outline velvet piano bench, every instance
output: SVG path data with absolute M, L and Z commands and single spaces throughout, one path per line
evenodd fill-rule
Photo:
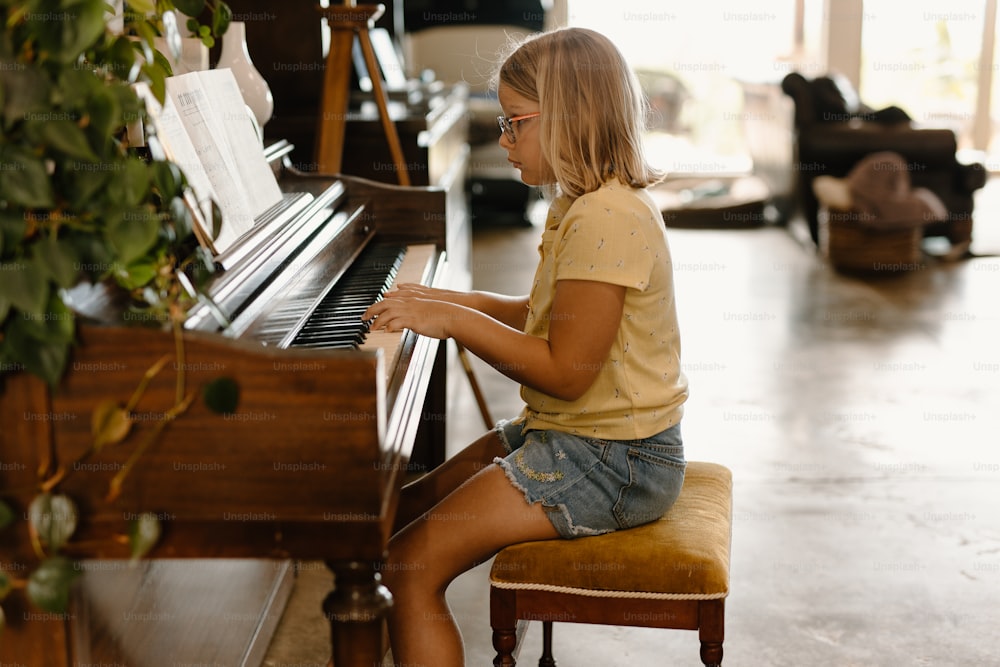
M 705 665 L 721 665 L 723 654 L 725 599 L 728 595 L 732 510 L 732 477 L 729 469 L 719 464 L 689 461 L 681 493 L 672 508 L 659 520 L 639 527 L 608 534 L 569 540 L 545 540 L 508 546 L 495 557 L 490 574 L 490 612 L 496 667 L 514 667 L 518 641 L 530 619 L 543 621 L 543 654 L 538 667 L 555 667 L 552 655 L 552 625 L 553 621 L 609 625 L 698 630 L 701 645 L 700 658 Z

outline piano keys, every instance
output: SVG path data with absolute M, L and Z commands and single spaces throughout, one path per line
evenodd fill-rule
M 409 333 L 366 332 L 358 314 L 354 334 L 330 333 L 327 324 L 355 319 L 340 308 L 349 301 L 354 309 L 400 280 L 440 286 L 447 276 L 447 193 L 438 188 L 404 188 L 343 176 L 335 178 L 297 172 L 283 159 L 287 147 L 278 145 L 268 153 L 287 197 L 279 212 L 256 225 L 248 238 L 219 260 L 221 270 L 208 287 L 209 300 L 195 308 L 184 335 L 184 356 L 154 377 L 133 412 L 133 440 L 103 449 L 65 479 L 58 489 L 76 500 L 84 518 L 67 550 L 73 559 L 127 559 L 122 540 L 128 517 L 149 511 L 162 518 L 163 536 L 148 557 L 158 559 L 234 558 L 327 561 L 337 585 L 325 602 L 337 667 L 376 664 L 381 652 L 381 615 L 392 598 L 378 580 L 405 469 L 426 413 L 438 414 L 444 401 L 438 341 Z M 91 445 L 90 414 L 102 397 L 125 402 L 156 359 L 176 352 L 173 334 L 157 328 L 122 326 L 122 314 L 101 290 L 81 290 L 77 306 L 87 317 L 68 373 L 55 391 L 25 373 L 8 377 L 0 397 L 0 450 L 19 465 L 0 468 L 0 488 L 13 491 L 4 498 L 20 512 L 30 501 L 39 471 L 70 464 Z M 32 619 L 9 614 L 0 654 L 3 662 L 61 665 L 119 661 L 140 667 L 143 663 L 102 652 L 64 617 Z M 229 415 L 214 414 L 199 400 L 164 429 L 128 477 L 117 501 L 104 501 L 112 477 L 126 463 L 135 445 L 175 401 L 176 373 L 183 368 L 189 393 L 220 377 L 232 378 L 241 390 L 237 410 Z M 24 521 L 9 526 L 0 553 L 4 565 L 25 569 L 35 562 Z M 350 285 L 359 273 L 378 274 L 375 288 L 363 280 L 362 295 Z M 222 664 L 243 664 L 260 646 L 232 658 L 209 653 Z M 247 582 L 220 579 L 217 595 Z M 135 631 L 124 622 L 104 633 Z M 178 651 L 189 637 L 176 637 Z M 272 590 L 287 591 L 279 581 Z
M 358 347 L 364 342 L 370 323 L 363 320 L 364 310 L 373 303 L 381 300 L 394 282 L 407 250 L 394 246 L 377 246 L 364 256 L 355 261 L 333 290 L 326 293 L 301 327 L 274 327 L 279 335 L 287 328 L 298 329 L 284 335 L 283 340 L 295 347 L 329 348 L 340 347 Z

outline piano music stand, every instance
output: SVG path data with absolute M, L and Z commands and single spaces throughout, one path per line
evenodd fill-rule
M 345 4 L 319 8 L 320 13 L 326 18 L 330 29 L 330 44 L 326 62 L 317 136 L 316 159 L 319 173 L 340 173 L 341 168 L 353 63 L 351 55 L 355 37 L 358 39 L 371 80 L 374 96 L 390 152 L 394 161 L 399 185 L 410 186 L 410 181 L 398 133 L 389 115 L 386 95 L 384 90 L 381 71 L 372 44 L 369 32 L 375 22 L 385 11 L 384 4 L 356 6 L 355 0 L 345 0 Z

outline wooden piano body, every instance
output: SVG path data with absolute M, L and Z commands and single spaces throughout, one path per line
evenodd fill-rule
M 186 331 L 181 362 L 172 359 L 152 381 L 133 411 L 134 433 L 126 443 L 110 446 L 76 466 L 57 489 L 79 503 L 82 521 L 65 553 L 77 559 L 128 559 L 122 536 L 131 517 L 151 511 L 161 519 L 163 534 L 149 559 L 263 559 L 272 572 L 286 572 L 288 559 L 324 560 L 337 584 L 323 606 L 331 621 L 336 666 L 377 664 L 381 643 L 381 613 L 390 598 L 375 574 L 386 550 L 401 481 L 424 417 L 441 429 L 444 394 L 437 341 L 406 333 L 392 359 L 384 349 L 284 349 L 245 337 L 233 339 L 224 332 Z M 176 354 L 174 334 L 156 327 L 85 325 L 63 381 L 54 391 L 25 373 L 9 376 L 0 392 L 0 447 L 5 465 L 0 468 L 0 493 L 20 514 L 37 489 L 38 471 L 71 464 L 91 443 L 91 413 L 100 399 L 127 402 L 147 369 L 162 356 Z M 440 284 L 445 267 L 445 192 L 436 188 L 403 188 L 338 176 L 347 193 L 340 206 L 353 221 L 310 267 L 294 267 L 297 275 L 309 275 L 317 262 L 352 261 L 358 249 L 374 241 L 433 246 L 421 269 L 424 284 Z M 85 612 L 79 604 L 67 615 L 40 614 L 15 593 L 4 602 L 8 625 L 0 642 L 0 659 L 4 664 L 65 665 L 99 661 L 99 652 L 73 633 Z M 218 415 L 196 399 L 185 414 L 170 422 L 128 475 L 118 500 L 105 502 L 112 477 L 121 469 L 142 437 L 175 401 L 175 377 L 182 366 L 188 393 L 219 377 L 233 378 L 240 389 L 236 412 Z M 29 543 L 26 521 L 17 520 L 1 535 L 0 558 L 6 571 L 21 575 L 37 564 Z M 286 190 L 323 192 L 332 179 L 283 171 L 278 183 Z M 204 653 L 198 658 L 209 664 L 234 664 Z M 276 582 L 267 597 L 288 586 Z M 225 623 L 215 643 L 225 644 Z M 175 639 L 178 647 L 197 633 Z M 145 630 L 155 635 L 155 621 Z

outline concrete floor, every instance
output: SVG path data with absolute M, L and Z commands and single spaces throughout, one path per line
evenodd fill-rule
M 692 388 L 683 424 L 688 459 L 720 462 L 733 470 L 735 487 L 731 594 L 728 600 L 724 665 L 732 667 L 772 665 L 1000 665 L 1000 438 L 1000 258 L 989 257 L 929 266 L 915 273 L 865 280 L 838 275 L 786 229 L 764 228 L 744 231 L 670 230 L 685 366 Z M 699 665 L 697 635 L 691 632 L 556 624 L 555 655 L 561 667 L 636 665 Z M 475 279 L 477 288 L 509 292 L 525 290 L 534 268 L 537 228 L 478 228 L 475 237 Z M 329 581 L 321 569 L 304 571 L 287 617 L 301 619 L 281 629 L 265 665 L 323 665 L 328 655 L 325 624 L 316 612 Z M 487 596 L 487 564 L 462 576 L 448 592 L 467 644 L 467 665 L 492 665 Z M 977 202 L 977 252 L 1000 252 L 1000 188 L 992 182 Z M 483 430 L 471 393 L 458 385 L 450 412 L 450 447 L 454 449 Z M 520 407 L 515 385 L 482 365 L 478 372 L 495 418 L 514 414 Z M 521 655 L 523 665 L 536 665 L 541 628 L 533 627 Z

